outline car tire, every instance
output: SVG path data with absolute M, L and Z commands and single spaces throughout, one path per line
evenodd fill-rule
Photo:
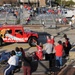
M 29 44 L 32 48 L 32 46 L 36 46 L 36 44 L 34 43 L 38 43 L 38 39 L 35 37 L 30 37 L 28 41 Z M 33 41 L 34 38 L 35 42 Z
M 0 46 L 2 46 L 2 42 L 3 42 L 2 38 L 0 38 Z

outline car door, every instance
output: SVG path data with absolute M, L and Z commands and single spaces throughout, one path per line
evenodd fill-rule
M 15 35 L 14 36 L 15 42 L 24 42 L 23 34 L 22 30 L 18 29 L 15 30 Z
M 12 35 L 12 29 L 7 29 L 4 35 L 3 41 L 6 42 L 15 42 L 14 37 L 14 35 Z

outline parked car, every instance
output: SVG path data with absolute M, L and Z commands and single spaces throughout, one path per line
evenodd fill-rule
M 8 43 L 19 42 L 28 42 L 30 46 L 35 46 L 35 42 L 38 42 L 38 34 L 34 32 L 29 31 L 25 31 L 23 26 L 21 25 L 4 25 L 0 27 L 0 47 L 3 43 L 3 42 L 7 43 L 8 41 Z M 34 40 L 36 41 L 33 41 Z

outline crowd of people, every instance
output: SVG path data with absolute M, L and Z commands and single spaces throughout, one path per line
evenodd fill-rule
M 63 57 L 65 58 L 69 56 L 69 52 L 71 48 L 71 45 L 69 39 L 65 33 L 63 37 L 64 38 L 64 42 L 61 40 L 59 40 L 56 44 L 56 42 L 53 36 L 47 36 L 47 43 L 46 43 L 44 48 L 41 42 L 39 45 L 35 45 L 37 46 L 37 51 L 35 53 L 36 57 L 37 55 L 37 60 L 43 60 L 43 57 L 45 57 L 45 60 L 49 60 L 49 66 L 50 68 L 54 66 L 61 68 L 63 65 L 63 59 L 62 61 Z M 55 62 L 55 63 L 52 62 L 56 61 Z
M 69 52 L 71 48 L 71 45 L 69 39 L 65 33 L 63 37 L 64 38 L 64 42 L 61 40 L 58 41 L 57 44 L 53 44 L 53 46 L 52 50 L 55 55 L 55 61 L 56 59 L 55 63 L 57 63 L 54 65 L 60 68 L 64 65 L 63 64 L 62 58 L 64 57 L 68 57 L 69 56 Z
M 30 62 L 32 60 L 28 59 L 27 58 L 25 55 L 25 53 L 22 47 L 18 48 L 17 46 L 14 51 L 13 49 L 10 53 L 10 59 L 9 57 L 7 63 L 8 61 L 8 65 L 4 70 L 4 75 L 12 75 L 18 70 L 19 71 L 22 66 L 24 73 L 24 75 L 31 75 L 31 71 Z
M 46 58 L 44 59 L 49 61 L 49 67 L 50 69 L 55 66 L 55 67 L 62 68 L 63 64 L 63 59 L 62 61 L 63 57 L 68 57 L 69 56 L 69 52 L 71 48 L 71 43 L 70 45 L 69 39 L 65 33 L 63 37 L 65 40 L 63 43 L 60 39 L 57 43 L 56 45 L 55 41 L 56 42 L 53 36 L 48 36 L 46 37 L 47 41 L 44 48 L 43 45 L 41 42 L 38 44 L 36 42 L 36 46 L 37 50 L 33 53 L 35 54 L 32 54 L 32 58 L 35 58 L 33 59 L 38 61 L 39 60 L 44 60 L 43 58 L 45 57 Z M 27 55 L 26 57 L 26 54 L 23 48 L 22 47 L 18 48 L 20 47 L 16 47 L 14 51 L 13 49 L 10 53 L 10 58 L 9 56 L 7 63 L 8 61 L 8 65 L 4 70 L 4 75 L 13 75 L 15 73 L 16 69 L 20 70 L 21 66 L 23 69 L 24 75 L 31 75 L 31 63 L 32 59 L 29 59 Z

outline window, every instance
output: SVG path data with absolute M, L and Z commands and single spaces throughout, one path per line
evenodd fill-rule
M 22 31 L 20 30 L 15 30 L 15 33 L 18 33 L 22 35 Z
M 12 34 L 12 30 L 7 30 L 6 33 Z

